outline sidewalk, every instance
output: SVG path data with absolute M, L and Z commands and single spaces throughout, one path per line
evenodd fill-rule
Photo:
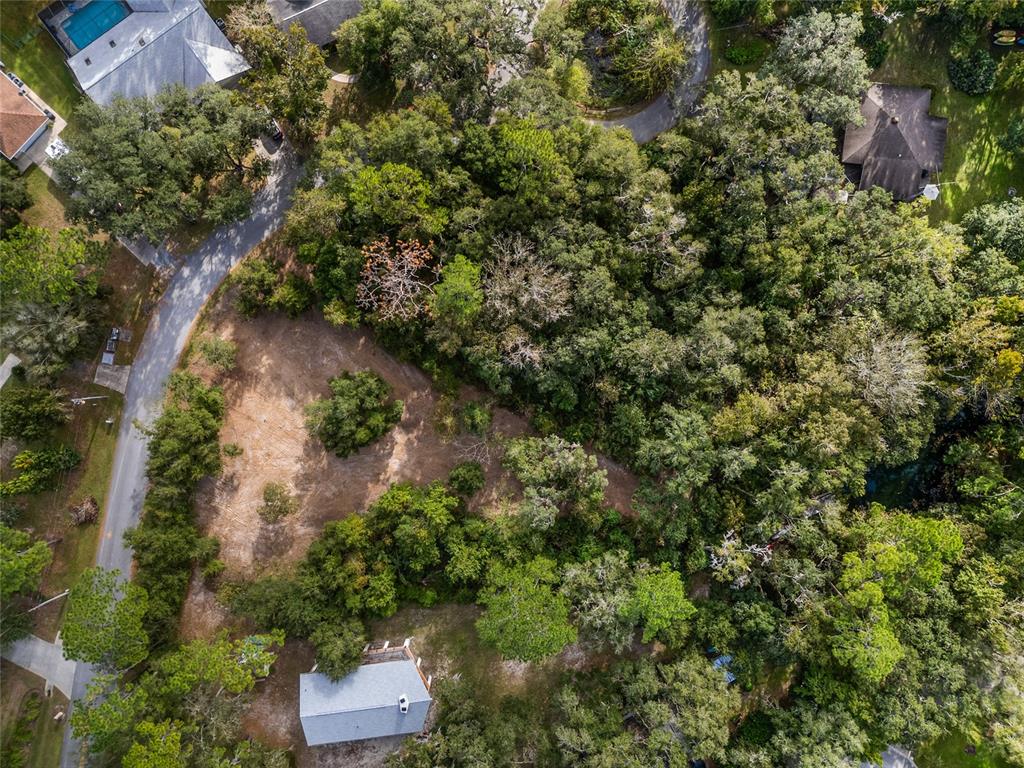
M 21 360 L 17 356 L 12 353 L 9 353 L 0 366 L 0 388 L 4 385 L 13 372 L 13 368 L 20 364 Z

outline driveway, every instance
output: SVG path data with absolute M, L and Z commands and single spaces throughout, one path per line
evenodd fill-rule
M 229 272 L 246 254 L 278 229 L 291 202 L 291 194 L 301 174 L 301 166 L 286 145 L 274 156 L 272 170 L 265 187 L 256 195 L 251 216 L 243 221 L 220 227 L 195 250 L 187 255 L 181 268 L 175 273 L 152 316 L 133 365 L 126 392 L 96 564 L 106 569 L 118 569 L 125 578 L 132 567 L 132 553 L 122 540 L 126 530 L 137 525 L 147 487 L 145 475 L 147 439 L 133 424 L 151 425 L 158 416 L 162 405 L 165 385 L 185 346 L 196 318 L 209 297 Z M 72 768 L 80 763 L 79 745 L 66 728 L 61 761 L 62 768 Z M 81 698 L 93 676 L 91 665 L 79 664 L 75 672 L 71 699 Z
M 31 634 L 3 650 L 3 658 L 37 675 L 53 685 L 70 699 L 77 664 L 64 658 L 62 645 L 58 639 L 58 643 L 51 643 Z
M 709 73 L 711 58 L 708 36 L 708 19 L 703 0 L 663 0 L 664 5 L 678 31 L 685 36 L 689 56 L 684 76 L 678 79 L 672 90 L 663 94 L 639 112 L 622 118 L 590 121 L 606 127 L 626 127 L 638 143 L 646 143 L 676 124 L 678 117 L 691 111 L 703 93 L 703 85 Z

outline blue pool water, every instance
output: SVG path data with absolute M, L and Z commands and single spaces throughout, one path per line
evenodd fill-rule
M 60 25 L 78 50 L 82 50 L 129 15 L 129 8 L 120 0 L 93 0 L 78 10 Z

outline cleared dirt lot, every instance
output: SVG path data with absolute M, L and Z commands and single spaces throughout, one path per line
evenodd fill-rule
M 265 573 L 291 571 L 327 522 L 361 511 L 396 481 L 423 483 L 445 478 L 452 467 L 470 457 L 484 464 L 488 483 L 470 505 L 481 510 L 495 507 L 518 491 L 500 469 L 500 439 L 529 432 L 527 420 L 503 408 L 493 408 L 491 451 L 480 451 L 479 438 L 444 438 L 434 426 L 443 398 L 426 373 L 383 352 L 366 330 L 333 327 L 313 312 L 295 321 L 273 312 L 248 320 L 235 313 L 229 289 L 209 307 L 196 338 L 215 337 L 232 340 L 238 346 L 237 365 L 229 374 L 217 374 L 194 354 L 189 367 L 223 387 L 228 405 L 220 442 L 238 444 L 242 454 L 225 458 L 222 476 L 204 481 L 197 494 L 196 515 L 203 534 L 219 538 L 227 576 L 253 578 Z M 496 695 L 528 688 L 545 697 L 558 670 L 583 658 L 573 647 L 541 666 L 503 662 L 492 649 L 481 647 L 473 624 L 479 610 L 472 606 L 440 606 L 429 609 L 409 607 L 370 628 L 373 639 L 399 642 L 412 635 L 426 671 L 438 678 L 457 674 L 471 677 L 481 689 Z M 313 651 L 307 643 L 289 640 L 269 678 L 260 683 L 244 724 L 248 732 L 271 745 L 293 748 L 299 768 L 360 768 L 380 765 L 399 742 L 392 739 L 314 749 L 305 747 L 298 719 L 298 675 L 313 667 Z M 371 369 L 387 381 L 405 406 L 402 420 L 387 436 L 344 460 L 335 457 L 306 435 L 302 407 L 328 392 L 327 380 L 345 370 Z M 180 625 L 184 638 L 207 637 L 224 627 L 243 629 L 196 576 L 193 580 Z M 271 481 L 289 486 L 300 505 L 297 512 L 272 525 L 258 516 L 264 485 Z M 626 513 L 637 481 L 620 466 L 601 460 L 609 475 L 608 502 Z M 460 392 L 459 402 L 483 398 L 483 394 L 467 387 Z
M 218 537 L 227 575 L 251 577 L 286 568 L 300 559 L 326 523 L 363 509 L 395 482 L 425 483 L 442 478 L 470 452 L 469 438 L 444 439 L 434 427 L 441 396 L 427 375 L 415 366 L 399 361 L 379 348 L 367 330 L 334 327 L 313 313 L 295 320 L 273 312 L 248 320 L 233 311 L 231 291 L 224 292 L 209 310 L 199 336 L 231 339 L 238 347 L 237 368 L 217 380 L 224 388 L 228 409 L 221 433 L 222 444 L 235 443 L 244 451 L 238 457 L 224 457 L 224 473 L 201 484 L 196 501 L 197 521 L 204 534 Z M 388 382 L 405 407 L 403 419 L 388 435 L 346 459 L 339 459 L 307 436 L 303 419 L 303 406 L 328 392 L 327 380 L 345 370 L 371 369 Z M 181 624 L 186 637 L 207 636 L 229 620 L 211 594 L 195 580 Z M 299 502 L 299 511 L 275 524 L 267 524 L 258 515 L 264 485 L 274 481 L 290 488 Z M 474 455 L 486 468 L 488 484 L 472 503 L 484 508 L 516 491 L 500 469 L 500 450 L 493 450 L 486 456 Z M 637 481 L 616 464 L 601 460 L 609 474 L 608 501 L 625 513 Z M 494 408 L 492 432 L 495 438 L 516 436 L 528 432 L 527 420 L 502 408 Z M 467 387 L 460 394 L 460 400 L 480 399 L 481 394 Z M 197 359 L 192 367 L 208 379 L 214 375 Z

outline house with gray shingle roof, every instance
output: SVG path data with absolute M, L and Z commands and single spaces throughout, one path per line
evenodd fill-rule
M 929 115 L 931 91 L 927 89 L 880 84 L 869 87 L 861 106 L 863 125 L 849 124 L 846 129 L 841 156 L 849 178 L 861 190 L 877 186 L 888 190 L 896 199 L 906 201 L 918 196 L 933 174 L 941 170 L 946 142 L 947 119 Z
M 361 666 L 340 681 L 333 681 L 324 674 L 315 672 L 299 675 L 299 707 L 300 721 L 308 747 L 374 738 L 414 734 L 423 730 L 432 699 L 429 693 L 429 678 L 425 678 L 407 645 L 396 649 L 384 648 L 368 654 Z

